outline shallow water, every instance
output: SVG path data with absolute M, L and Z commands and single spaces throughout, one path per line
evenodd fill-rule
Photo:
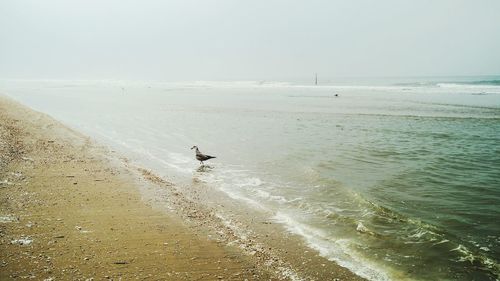
M 289 230 L 304 237 L 308 244 L 325 256 L 372 280 L 396 279 L 437 280 L 494 280 L 499 278 L 500 236 L 500 87 L 494 83 L 442 83 L 424 79 L 407 83 L 382 83 L 372 86 L 361 83 L 348 85 L 304 86 L 286 83 L 228 82 L 170 83 L 103 81 L 0 81 L 0 91 L 36 109 L 47 113 L 128 155 L 132 160 L 176 182 L 189 183 L 194 175 L 252 208 L 266 209 Z M 197 164 L 189 147 L 197 144 L 202 152 L 216 155 L 209 172 L 196 174 Z

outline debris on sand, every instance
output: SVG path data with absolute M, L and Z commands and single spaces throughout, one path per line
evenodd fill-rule
M 15 223 L 19 222 L 19 219 L 18 218 L 11 215 L 6 215 L 8 216 L 0 216 L 0 223 L 10 223 L 17 222 Z
M 11 244 L 16 245 L 26 246 L 31 244 L 34 241 L 31 238 L 27 237 L 22 237 L 19 239 L 15 239 L 11 241 Z

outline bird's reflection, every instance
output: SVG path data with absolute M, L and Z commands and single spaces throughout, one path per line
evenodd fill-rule
M 203 165 L 199 166 L 196 170 L 196 172 L 201 173 L 210 172 L 215 167 L 208 165 Z

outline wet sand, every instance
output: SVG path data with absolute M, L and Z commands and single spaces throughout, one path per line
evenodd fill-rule
M 288 279 L 323 280 L 363 280 L 347 270 L 319 256 L 304 245 L 299 238 L 292 235 L 284 237 L 279 227 L 269 223 L 249 219 L 247 224 L 254 228 L 261 228 L 255 238 L 243 238 L 230 227 L 219 221 L 213 210 L 196 203 L 196 197 L 202 196 L 204 201 L 214 195 L 180 194 L 172 184 L 139 167 L 132 167 L 111 152 L 94 144 L 90 139 L 68 128 L 46 115 L 34 111 L 0 96 L 0 280 L 26 279 L 43 280 L 144 280 L 277 280 Z M 228 205 L 238 208 L 238 203 L 228 201 Z

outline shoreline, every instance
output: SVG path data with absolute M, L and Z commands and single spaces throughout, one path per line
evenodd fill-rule
M 286 233 L 281 226 L 249 216 L 245 218 L 239 216 L 237 222 L 243 221 L 252 228 L 243 235 L 234 226 L 234 222 L 221 217 L 215 208 L 202 204 L 205 199 L 217 197 L 210 188 L 180 193 L 180 188 L 140 167 L 135 167 L 119 156 L 96 145 L 87 137 L 64 126 L 47 115 L 32 110 L 4 97 L 0 97 L 0 150 L 8 151 L 6 159 L 0 159 L 0 180 L 4 181 L 0 187 L 1 273 L 1 280 L 26 277 L 62 279 L 70 277 L 76 279 L 161 278 L 175 280 L 212 279 L 235 280 L 334 280 L 365 280 L 346 269 L 321 257 L 313 250 L 309 249 L 299 237 Z M 238 203 L 225 200 L 226 208 L 238 208 Z

